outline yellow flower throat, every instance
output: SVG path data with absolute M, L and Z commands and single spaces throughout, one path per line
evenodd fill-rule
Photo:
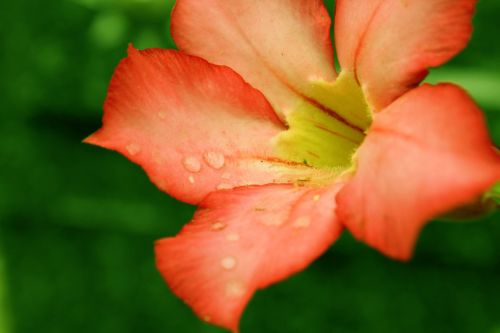
M 275 138 L 275 146 L 279 157 L 286 160 L 305 164 L 320 169 L 328 169 L 339 172 L 349 169 L 352 165 L 353 155 L 364 139 L 366 131 L 369 127 L 372 120 L 370 107 L 361 88 L 351 72 L 341 72 L 336 81 L 332 83 L 320 81 L 313 82 L 303 101 L 292 111 L 285 116 L 289 128 Z

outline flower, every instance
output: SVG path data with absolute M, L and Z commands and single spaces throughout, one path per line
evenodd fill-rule
M 405 260 L 411 256 L 419 231 L 429 219 L 472 202 L 500 178 L 500 159 L 489 138 L 481 111 L 464 91 L 453 84 L 420 85 L 429 68 L 443 64 L 465 47 L 471 35 L 471 21 L 475 0 L 336 0 L 335 36 L 340 72 L 336 73 L 330 35 L 330 18 L 321 0 L 276 0 L 264 1 L 178 0 L 172 15 L 172 33 L 180 51 L 155 49 L 139 51 L 130 46 L 128 57 L 120 63 L 111 81 L 104 109 L 103 127 L 85 141 L 117 151 L 142 166 L 157 187 L 182 201 L 200 206 L 194 217 L 177 236 L 156 242 L 157 265 L 168 284 L 202 319 L 237 332 L 239 318 L 253 293 L 306 267 L 336 240 L 345 226 L 356 237 L 393 258 Z

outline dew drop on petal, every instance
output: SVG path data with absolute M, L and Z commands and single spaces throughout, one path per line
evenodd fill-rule
M 222 230 L 228 226 L 224 223 L 220 222 L 215 222 L 211 225 L 211 229 L 214 231 L 217 231 Z
M 226 183 L 222 183 L 217 186 L 217 190 L 224 190 L 231 189 L 234 187 L 231 185 Z
M 201 169 L 201 164 L 199 160 L 195 157 L 186 157 L 183 161 L 183 165 L 187 171 L 197 173 L 195 172 L 199 172 Z
M 235 258 L 231 256 L 227 256 L 222 259 L 220 263 L 221 267 L 225 269 L 226 270 L 231 270 L 235 268 L 236 266 L 236 260 Z
M 129 154 L 133 156 L 137 154 L 141 151 L 141 147 L 137 144 L 133 143 L 126 146 L 126 150 L 127 150 Z
M 240 238 L 239 234 L 235 233 L 231 233 L 226 236 L 226 240 L 230 242 L 235 242 L 239 240 Z
M 215 152 L 209 151 L 211 152 L 207 152 L 204 154 L 204 158 L 207 164 L 211 167 L 215 169 L 220 169 L 224 166 L 225 162 L 225 157 L 221 153 Z
M 245 293 L 245 287 L 243 283 L 239 281 L 235 280 L 232 280 L 227 283 L 225 288 L 226 296 L 231 297 L 239 297 L 244 295 Z
M 278 218 L 279 219 L 265 219 L 259 220 L 259 224 L 260 223 L 265 226 L 272 227 L 278 227 L 282 225 L 283 224 L 283 220 Z
M 294 221 L 293 226 L 295 228 L 306 228 L 310 225 L 311 221 L 310 221 L 309 217 L 301 217 Z

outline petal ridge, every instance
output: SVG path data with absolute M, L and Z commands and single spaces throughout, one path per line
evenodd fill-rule
M 494 150 L 488 135 L 484 118 L 481 112 L 464 90 L 451 84 L 443 84 L 436 86 L 424 85 L 402 96 L 385 111 L 377 115 L 367 137 L 357 153 L 357 169 L 352 179 L 337 195 L 337 215 L 354 236 L 393 258 L 405 260 L 410 258 L 419 233 L 428 220 L 455 208 L 470 203 L 500 179 L 500 158 Z
M 338 0 L 336 4 L 335 27 L 335 37 L 339 61 L 343 70 L 354 71 L 375 111 L 380 111 L 406 92 L 419 85 L 428 73 L 429 69 L 442 65 L 464 49 L 470 39 L 472 32 L 472 18 L 477 0 L 376 0 L 372 1 L 354 0 Z
M 295 92 L 305 92 L 309 79 L 313 76 L 318 79 L 322 78 L 326 81 L 334 80 L 336 75 L 333 63 L 333 49 L 330 37 L 330 18 L 321 0 L 306 1 L 281 0 L 270 2 L 261 0 L 250 3 L 243 0 L 237 0 L 230 3 L 216 0 L 202 2 L 193 0 L 179 0 L 172 12 L 172 34 L 179 48 L 189 53 L 203 57 L 214 63 L 227 65 L 239 72 L 246 80 L 264 93 L 271 103 L 280 114 L 293 107 L 300 98 Z M 292 47 L 292 40 L 296 42 Z
M 334 215 L 335 196 L 340 186 L 336 185 L 322 189 L 298 188 L 288 185 L 267 185 L 241 188 L 213 193 L 202 202 L 191 223 L 185 226 L 176 237 L 160 240 L 156 245 L 157 267 L 175 294 L 182 298 L 202 318 L 209 316 L 211 323 L 236 331 L 241 314 L 254 292 L 301 270 L 325 251 L 336 239 L 342 230 Z
M 221 187 L 228 188 L 251 184 L 263 184 L 286 181 L 283 176 L 301 172 L 299 167 L 289 165 L 275 158 L 271 140 L 285 128 L 263 95 L 253 88 L 229 67 L 210 64 L 206 60 L 177 51 L 156 49 L 139 51 L 130 46 L 128 56 L 118 66 L 112 79 L 104 107 L 103 127 L 84 141 L 117 151 L 142 166 L 152 181 L 162 190 L 181 200 L 191 203 L 197 203 L 207 194 Z

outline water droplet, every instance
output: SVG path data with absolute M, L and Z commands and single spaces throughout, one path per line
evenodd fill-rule
M 230 242 L 235 242 L 239 240 L 240 238 L 239 234 L 235 233 L 231 233 L 226 236 L 226 240 Z
M 223 258 L 220 263 L 222 268 L 226 269 L 227 270 L 232 270 L 236 265 L 236 260 L 235 258 L 231 256 L 226 256 L 228 257 Z
M 158 114 L 157 114 L 159 118 L 163 120 L 166 119 L 167 114 L 164 112 L 158 112 Z
M 137 144 L 133 143 L 126 146 L 126 150 L 127 150 L 129 154 L 133 156 L 137 154 L 141 151 L 141 147 Z
M 217 190 L 224 190 L 231 189 L 234 187 L 231 185 L 226 183 L 222 183 L 217 186 Z
M 220 222 L 216 222 L 212 224 L 211 227 L 212 230 L 217 231 L 221 230 L 227 227 L 228 226 L 224 223 Z
M 293 227 L 296 228 L 306 228 L 310 225 L 311 221 L 310 221 L 309 217 L 300 217 L 293 223 Z
M 238 297 L 243 296 L 245 292 L 245 288 L 244 284 L 241 281 L 233 280 L 227 283 L 225 288 L 226 296 L 231 297 Z
M 276 218 L 274 219 L 267 219 L 259 220 L 259 223 L 265 226 L 272 227 L 278 227 L 282 225 L 283 224 L 283 220 L 278 218 L 276 220 Z
M 314 195 L 313 200 L 315 201 L 319 201 L 321 197 L 320 195 Z
M 222 174 L 221 178 L 227 180 L 231 178 L 231 174 L 227 172 L 226 172 Z
M 188 178 L 188 181 L 192 184 L 196 183 L 195 182 L 195 179 L 191 174 Z
M 190 172 L 194 172 L 195 173 L 200 171 L 201 169 L 201 164 L 199 160 L 197 158 L 193 157 L 187 157 L 183 160 L 183 164 L 186 170 Z
M 208 152 L 204 154 L 204 158 L 208 165 L 213 168 L 216 169 L 220 169 L 224 166 L 225 162 L 225 157 L 221 153 L 215 152 Z

